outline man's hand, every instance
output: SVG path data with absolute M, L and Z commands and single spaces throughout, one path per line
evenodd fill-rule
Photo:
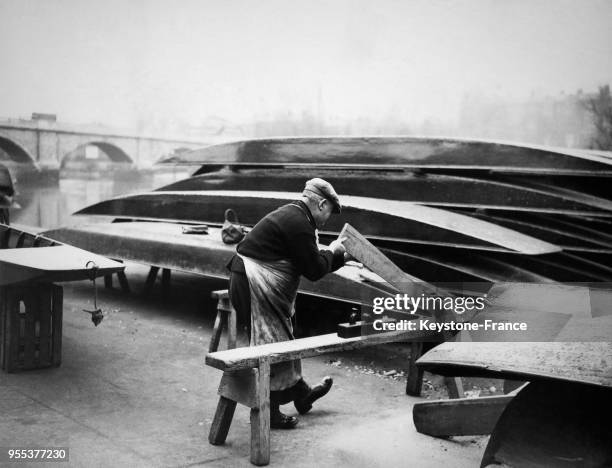
M 342 237 L 335 240 L 330 243 L 329 248 L 334 254 L 334 255 L 339 254 L 345 254 L 346 250 L 342 243 L 342 242 L 346 240 L 346 237 Z

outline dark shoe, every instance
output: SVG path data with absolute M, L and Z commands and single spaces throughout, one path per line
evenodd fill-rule
M 284 414 L 279 411 L 272 411 L 271 414 L 270 427 L 273 429 L 292 429 L 296 427 L 299 421 L 297 417 L 292 416 L 288 416 Z
M 333 384 L 333 379 L 328 376 L 323 379 L 321 383 L 312 388 L 306 397 L 300 400 L 296 400 L 294 403 L 295 407 L 300 414 L 305 414 L 312 409 L 312 406 L 314 402 L 328 393 L 331 388 Z

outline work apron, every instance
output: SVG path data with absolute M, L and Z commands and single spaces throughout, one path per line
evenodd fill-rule
M 291 320 L 295 312 L 295 303 L 300 277 L 293 265 L 287 260 L 263 261 L 240 255 L 243 261 L 246 275 L 249 283 L 251 308 L 251 333 L 250 342 L 252 346 L 295 339 Z M 271 365 L 270 391 L 276 391 L 283 390 L 296 384 L 301 378 L 301 362 L 300 359 Z

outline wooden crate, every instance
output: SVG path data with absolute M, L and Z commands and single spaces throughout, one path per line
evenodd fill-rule
M 61 362 L 63 287 L 49 283 L 20 286 L 12 286 L 0 287 L 0 365 L 2 369 L 8 372 L 59 366 Z

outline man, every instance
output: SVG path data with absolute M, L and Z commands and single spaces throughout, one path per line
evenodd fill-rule
M 237 253 L 228 266 L 231 272 L 229 290 L 230 299 L 239 317 L 250 323 L 250 343 L 256 345 L 294 339 L 292 322 L 295 300 L 301 275 L 314 282 L 344 265 L 345 250 L 339 239 L 332 242 L 328 248 L 320 250 L 317 243 L 317 229 L 322 228 L 333 213 L 341 213 L 341 203 L 332 185 L 322 179 L 316 178 L 307 181 L 301 198 L 274 211 L 258 222 L 237 247 Z M 293 401 L 299 413 L 304 414 L 312 408 L 312 404 L 330 390 L 333 380 L 328 376 L 318 385 L 311 388 L 301 377 L 301 360 L 290 361 L 271 366 L 271 427 L 287 429 L 295 427 L 298 422 L 297 418 L 288 416 L 280 412 L 279 405 Z

